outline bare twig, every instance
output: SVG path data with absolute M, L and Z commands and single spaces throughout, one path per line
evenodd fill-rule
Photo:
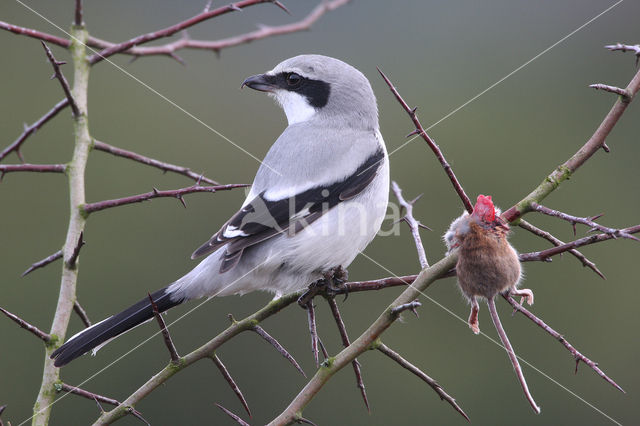
M 200 13 L 188 19 L 160 30 L 144 34 L 123 42 L 104 49 L 97 53 L 91 56 L 88 60 L 91 65 L 99 62 L 104 59 L 117 53 L 126 51 L 132 47 L 162 38 L 171 36 L 176 33 L 204 21 L 227 13 L 241 10 L 247 7 L 262 3 L 271 3 L 271 0 L 243 0 Z
M 109 200 L 93 203 L 88 203 L 83 206 L 84 212 L 88 214 L 109 208 L 146 201 L 151 199 L 164 197 L 177 198 L 186 207 L 183 196 L 187 194 L 203 192 L 215 193 L 215 192 L 237 188 L 243 188 L 250 185 L 244 184 L 234 184 L 210 186 L 201 186 L 197 185 L 175 190 L 168 190 L 162 191 L 155 189 L 150 192 L 122 198 Z
M 0 307 L 0 311 L 10 319 L 16 323 L 22 328 L 28 331 L 40 339 L 47 343 L 51 341 L 51 336 L 38 328 L 30 324 L 16 315 Z
M 300 366 L 290 353 L 274 338 L 270 335 L 260 326 L 256 325 L 250 329 L 255 332 L 259 335 L 269 343 L 285 358 L 306 378 L 306 375 Z
M 548 232 L 534 226 L 523 219 L 517 224 L 524 229 L 551 242 L 555 246 L 559 246 L 565 243 L 555 237 Z M 591 269 L 599 276 L 604 279 L 607 279 L 602 272 L 596 267 L 595 263 L 586 258 L 582 253 L 574 249 L 572 249 L 567 251 L 582 263 L 582 265 Z M 520 254 L 520 261 L 526 261 L 524 258 Z
M 437 144 L 429 137 L 421 124 L 416 114 L 417 107 L 413 108 L 413 109 L 409 107 L 387 76 L 378 68 L 378 71 L 402 107 L 408 114 L 416 127 L 414 131 L 407 136 L 418 134 L 424 139 L 435 155 L 444 169 L 452 184 L 456 192 L 460 198 L 466 210 L 470 213 L 473 211 L 473 206 L 469 198 L 460 184 L 453 171 Z
M 416 317 L 419 317 L 416 308 L 422 306 L 420 302 L 416 299 L 416 300 L 406 303 L 397 306 L 391 309 L 391 313 L 396 316 L 400 315 L 403 312 L 407 310 L 411 311 Z
M 628 100 L 630 96 L 630 94 L 624 89 L 622 89 L 618 87 L 602 84 L 592 84 L 588 87 L 598 90 L 601 90 L 616 94 L 617 94 Z
M 219 183 L 200 174 L 195 173 L 188 168 L 159 161 L 152 158 L 141 155 L 134 152 L 122 149 L 94 139 L 94 143 L 93 147 L 98 150 L 117 156 L 130 159 L 137 162 L 160 169 L 164 171 L 168 171 L 182 175 L 190 178 L 197 182 L 205 182 L 212 185 L 219 185 Z
M 243 420 L 238 416 L 218 403 L 214 404 L 219 408 L 226 414 L 234 420 L 240 425 L 243 426 L 250 426 L 249 423 L 248 423 Z
M 80 318 L 83 323 L 86 327 L 90 327 L 92 324 L 85 310 L 84 309 L 77 300 L 76 300 L 73 307 L 74 311 Z
M 86 243 L 83 238 L 83 231 L 80 233 L 78 241 L 74 248 L 74 249 L 69 258 L 65 262 L 65 263 L 69 269 L 75 269 L 77 260 L 81 249 Z
M 554 256 L 576 248 L 608 240 L 614 238 L 612 234 L 597 234 L 581 238 L 568 243 L 541 251 L 524 254 L 520 256 L 521 261 L 544 261 Z M 640 233 L 640 225 L 635 226 L 622 229 L 619 231 L 629 234 Z
M 67 166 L 64 164 L 30 164 L 27 163 L 23 164 L 18 164 L 0 165 L 0 177 L 7 173 L 16 172 L 29 172 L 52 173 L 65 173 Z
M 59 259 L 63 256 L 62 250 L 60 250 L 55 253 L 39 261 L 32 264 L 28 269 L 23 272 L 21 276 L 23 277 L 35 270 L 43 267 Z
M 250 417 L 252 417 L 252 415 L 247 402 L 238 386 L 228 371 L 226 367 L 215 353 L 210 357 L 221 373 L 240 401 L 243 406 Z
M 155 302 L 149 292 L 148 295 L 153 311 L 154 316 L 161 330 L 164 342 L 170 354 L 171 362 L 173 365 L 180 363 L 180 357 L 172 340 L 170 334 Z
M 71 93 L 71 89 L 66 79 L 62 73 L 59 66 L 67 63 L 63 61 L 57 61 L 53 55 L 51 51 L 44 41 L 40 41 L 44 49 L 48 59 L 52 66 L 54 70 L 54 77 L 58 79 L 62 87 L 64 93 L 69 102 L 71 108 L 74 116 L 78 116 L 80 112 L 78 107 Z
M 0 20 L 0 28 L 18 35 L 23 35 L 52 43 L 58 45 L 62 47 L 68 48 L 71 44 L 70 40 L 59 37 L 32 29 L 18 26 Z
M 69 385 L 65 383 L 61 383 L 55 387 L 58 391 L 62 391 L 74 394 L 92 400 L 97 401 L 116 406 L 120 405 L 120 402 L 115 399 L 107 397 L 87 391 L 77 387 Z
M 122 53 L 137 56 L 163 55 L 172 57 L 176 60 L 175 52 L 182 49 L 197 49 L 213 51 L 217 53 L 224 49 L 266 38 L 280 35 L 309 30 L 313 24 L 317 21 L 325 14 L 347 4 L 351 0 L 340 0 L 326 1 L 321 2 L 305 17 L 297 22 L 276 26 L 262 26 L 257 30 L 240 35 L 223 39 L 211 41 L 207 40 L 193 40 L 186 36 L 178 40 L 163 45 L 155 46 L 138 46 L 132 47 Z M 89 44 L 94 47 L 105 49 L 114 47 L 115 44 L 96 38 L 90 36 Z M 281 7 L 281 4 L 277 3 L 275 4 Z M 205 13 L 209 12 L 205 8 Z
M 466 414 L 456 402 L 454 398 L 447 394 L 441 386 L 433 379 L 401 356 L 401 355 L 394 351 L 379 340 L 375 347 L 382 353 L 396 362 L 401 366 L 409 371 L 418 377 L 430 386 L 439 396 L 442 400 L 448 403 L 460 414 L 468 421 L 470 421 L 469 417 Z
M 410 201 L 406 201 L 402 195 L 402 190 L 394 180 L 392 183 L 392 189 L 401 206 L 405 209 L 406 213 L 402 219 L 409 225 L 416 247 L 421 268 L 423 269 L 429 266 L 425 251 L 421 240 L 420 231 L 421 223 L 414 218 L 413 213 L 413 205 L 421 196 L 421 195 Z
M 576 374 L 579 362 L 581 361 L 587 365 L 606 381 L 617 389 L 624 393 L 626 392 L 610 378 L 599 368 L 597 363 L 589 359 L 572 346 L 564 337 L 549 326 L 543 321 L 525 308 L 510 296 L 503 294 L 503 298 L 516 310 L 520 312 L 529 319 L 557 340 L 569 351 L 576 361 Z
M 608 49 L 611 51 L 620 51 L 625 52 L 630 51 L 635 53 L 636 59 L 636 67 L 638 64 L 639 59 L 640 61 L 640 44 L 633 45 L 629 45 L 620 43 L 617 43 L 613 45 L 608 45 L 604 47 Z
M 571 223 L 574 227 L 574 236 L 575 234 L 575 224 L 579 223 L 590 227 L 592 231 L 597 230 L 606 234 L 610 234 L 612 238 L 621 237 L 640 241 L 637 237 L 624 232 L 623 230 L 606 227 L 595 222 L 596 219 L 603 215 L 599 215 L 590 217 L 579 217 L 571 215 L 546 207 L 535 202 L 531 202 L 531 207 L 533 210 L 549 216 L 560 218 Z
M 334 298 L 327 298 L 327 300 L 337 325 L 343 345 L 346 348 L 351 344 L 337 304 Z M 357 388 L 359 388 L 366 407 L 369 412 L 371 411 L 362 377 L 360 365 L 356 357 L 352 362 L 353 369 L 356 377 Z
M 84 25 L 83 18 L 83 9 L 82 0 L 76 0 L 74 19 L 74 25 L 78 26 L 82 26 Z
M 3 405 L 1 406 L 0 407 L 0 417 L 1 417 L 3 413 L 7 407 L 7 405 Z M 0 426 L 4 426 L 4 423 L 1 418 L 0 419 Z
M 316 365 L 319 366 L 318 338 L 317 331 L 315 316 L 315 311 L 313 303 L 313 300 L 309 300 L 304 307 L 306 309 L 308 318 L 308 324 L 311 341 L 311 346 L 312 352 Z
M 69 100 L 66 98 L 58 102 L 53 108 L 31 125 L 26 126 L 22 134 L 12 143 L 3 150 L 0 154 L 0 161 L 6 157 L 10 152 L 15 152 L 22 161 L 24 161 L 20 152 L 21 147 L 28 137 L 34 133 L 46 123 L 59 113 L 62 110 L 69 105 Z

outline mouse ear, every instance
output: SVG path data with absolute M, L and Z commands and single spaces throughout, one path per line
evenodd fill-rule
M 495 207 L 492 201 L 492 196 L 479 195 L 477 198 L 476 205 L 474 206 L 473 215 L 485 222 L 493 222 L 495 219 Z

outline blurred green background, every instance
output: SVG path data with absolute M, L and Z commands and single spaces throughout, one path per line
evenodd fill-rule
M 261 159 L 286 124 L 284 115 L 265 95 L 238 89 L 244 77 L 268 70 L 283 59 L 302 53 L 326 54 L 345 60 L 369 76 L 379 101 L 381 128 L 390 152 L 400 146 L 413 127 L 374 69 L 380 65 L 411 105 L 418 105 L 422 123 L 430 125 L 612 5 L 614 1 L 356 1 L 323 17 L 310 31 L 260 41 L 223 51 L 220 58 L 207 51 L 180 51 L 187 67 L 163 57 L 142 58 L 133 63 L 119 55 L 114 62 Z M 410 315 L 385 333 L 383 341 L 438 380 L 477 425 L 610 424 L 605 414 L 623 424 L 639 424 L 640 382 L 637 302 L 639 245 L 630 241 L 612 241 L 583 249 L 608 277 L 605 282 L 570 256 L 556 257 L 553 263 L 526 264 L 526 285 L 536 293 L 535 312 L 599 364 L 628 394 L 618 392 L 582 364 L 575 376 L 573 359 L 558 342 L 499 302 L 504 325 L 518 354 L 536 368 L 522 366 L 533 394 L 542 409 L 542 415 L 531 414 L 504 351 L 485 338 L 474 336 L 465 324 L 425 298 L 419 320 Z M 607 52 L 602 46 L 616 42 L 639 43 L 639 2 L 625 1 L 431 130 L 469 194 L 490 193 L 501 206 L 511 206 L 584 143 L 613 104 L 614 96 L 587 88 L 593 82 L 625 86 L 635 72 L 633 55 Z M 95 322 L 186 273 L 194 264 L 188 255 L 221 225 L 243 200 L 243 190 L 187 196 L 187 210 L 174 200 L 164 199 L 93 214 L 86 229 L 78 289 L 79 299 Z M 251 182 L 258 163 L 108 63 L 101 63 L 92 70 L 89 96 L 90 130 L 96 139 L 194 169 L 224 183 Z M 59 175 L 10 174 L 0 184 L 0 305 L 47 331 L 57 300 L 60 263 L 19 278 L 29 265 L 61 248 L 68 219 L 67 182 Z M 372 412 L 365 411 L 350 367 L 333 377 L 303 414 L 317 424 L 466 424 L 430 388 L 377 352 L 360 357 Z M 582 216 L 606 212 L 601 223 L 621 227 L 639 223 L 640 104 L 633 104 L 607 140 L 612 153 L 600 152 L 545 202 L 549 206 Z M 63 96 L 38 41 L 1 32 L 0 145 L 5 146 Z M 306 381 L 271 348 L 254 335 L 241 335 L 217 352 L 244 392 L 253 412 L 252 424 L 264 424 L 287 406 Z M 235 424 L 213 405 L 218 402 L 245 418 L 241 405 L 213 365 L 203 361 L 175 377 L 136 406 L 152 424 Z M 409 198 L 424 192 L 415 215 L 435 231 L 422 234 L 430 261 L 437 261 L 444 251 L 440 236 L 462 207 L 435 158 L 418 139 L 391 156 L 391 173 Z M 29 418 L 40 380 L 43 352 L 41 343 L 4 318 L 0 318 L 0 405 L 9 404 L 3 419 L 15 425 Z M 114 41 L 164 27 L 200 12 L 204 1 L 122 1 L 85 1 L 85 20 L 92 35 Z M 189 180 L 94 151 L 87 168 L 87 199 L 91 201 L 190 185 Z M 212 300 L 174 326 L 172 334 L 181 354 L 192 350 L 226 327 L 228 312 L 239 318 L 255 311 L 271 299 L 266 293 Z M 167 352 L 158 336 L 88 382 L 84 388 L 122 400 L 167 363 Z M 216 39 L 252 30 L 259 24 L 283 24 L 303 17 L 317 2 L 287 1 L 292 17 L 267 4 L 202 24 L 189 31 L 193 38 Z M 73 149 L 70 111 L 66 111 L 28 140 L 23 151 L 29 163 L 67 162 Z M 314 372 L 304 311 L 293 306 L 263 324 L 296 357 L 309 376 Z M 153 325 L 140 327 L 103 349 L 96 357 L 83 357 L 64 369 L 61 377 L 72 385 L 86 380 L 157 330 Z M 396 275 L 415 273 L 419 266 L 409 232 L 404 227 L 400 236 L 377 238 L 365 252 Z M 351 336 L 358 336 L 402 289 L 354 295 L 340 305 Z M 86 424 L 98 417 L 95 403 L 69 395 L 54 406 L 52 425 Z M 56 29 L 15 1 L 1 0 L 0 20 L 61 35 Z M 469 312 L 452 278 L 431 287 L 427 295 L 462 318 Z M 73 1 L 30 1 L 29 5 L 65 29 L 72 20 Z M 332 354 L 340 348 L 337 331 L 325 303 L 318 301 L 319 333 Z M 361 256 L 350 267 L 350 277 L 358 281 L 391 275 Z M 570 224 L 532 215 L 527 218 L 567 241 L 573 238 Z M 546 248 L 549 244 L 517 229 L 511 241 L 522 252 Z M 495 337 L 485 306 L 480 313 L 483 331 Z M 171 321 L 195 306 L 193 302 L 168 313 Z M 82 329 L 78 318 L 72 317 L 70 334 Z M 64 49 L 52 47 L 58 59 L 69 59 Z M 120 424 L 140 424 L 128 417 Z M 63 68 L 71 80 L 71 65 Z M 14 154 L 5 163 L 18 161 Z

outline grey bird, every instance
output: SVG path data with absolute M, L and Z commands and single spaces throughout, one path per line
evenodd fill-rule
M 271 71 L 247 78 L 241 86 L 269 93 L 283 109 L 289 125 L 271 147 L 258 170 L 248 195 L 241 207 L 210 239 L 193 253 L 192 258 L 208 255 L 191 272 L 151 296 L 161 312 L 191 299 L 247 293 L 256 290 L 271 292 L 275 297 L 304 288 L 322 277 L 323 273 L 339 266 L 347 267 L 371 241 L 379 230 L 387 208 L 389 184 L 389 164 L 386 148 L 379 129 L 376 99 L 368 80 L 359 70 L 337 59 L 319 55 L 301 55 L 283 61 Z M 150 301 L 146 298 L 122 312 L 112 316 L 76 334 L 52 354 L 56 366 L 62 366 L 89 351 L 98 349 L 112 339 L 154 317 Z

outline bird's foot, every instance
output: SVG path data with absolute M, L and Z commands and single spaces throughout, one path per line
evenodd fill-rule
M 331 269 L 323 274 L 325 285 L 326 286 L 325 291 L 327 296 L 332 297 L 340 293 L 345 293 L 345 300 L 348 295 L 345 284 L 348 279 L 348 272 L 342 266 L 338 266 Z

